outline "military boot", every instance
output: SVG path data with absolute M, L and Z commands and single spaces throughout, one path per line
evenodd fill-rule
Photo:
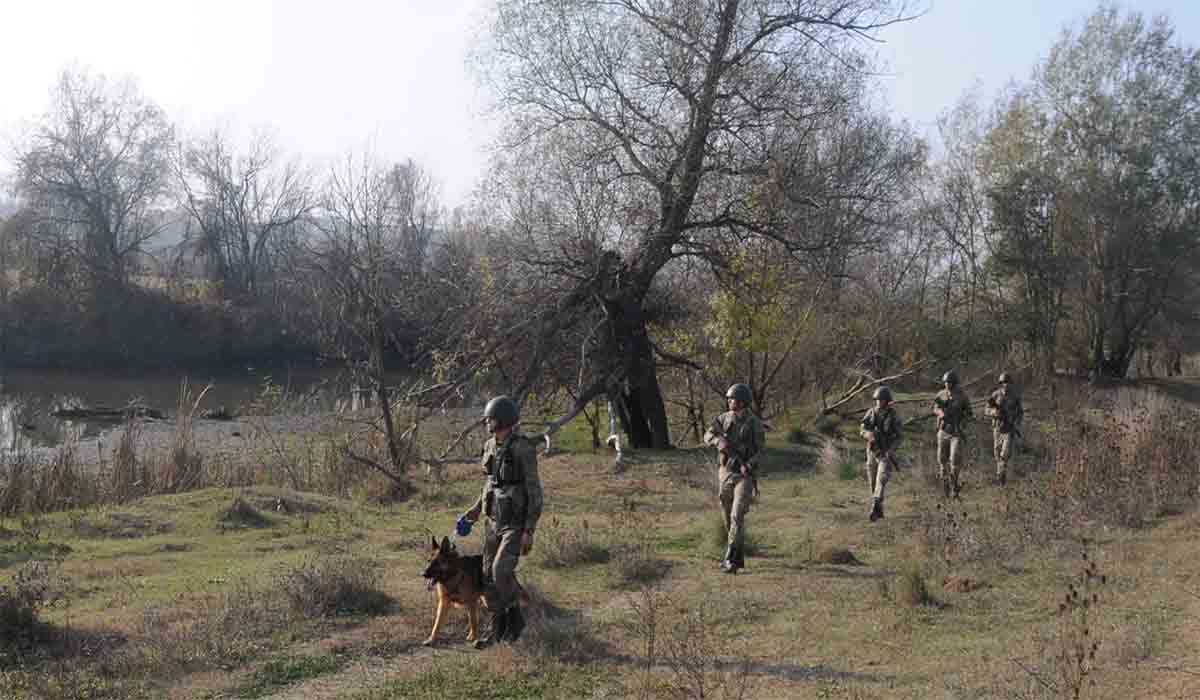
M 745 567 L 744 553 L 742 547 L 736 547 L 734 555 L 734 564 L 738 570 L 744 569 Z
M 942 480 L 943 492 L 944 498 L 949 499 L 951 496 L 951 483 L 948 477 L 943 477 Z
M 525 618 L 522 613 L 518 602 L 513 605 L 506 613 L 507 622 L 503 641 L 510 642 L 516 642 L 520 637 L 526 624 Z
M 953 497 L 956 499 L 960 499 L 960 494 L 961 486 L 957 473 L 952 478 L 952 485 Z
M 728 545 L 720 567 L 723 572 L 728 573 L 736 573 L 736 548 L 732 545 Z
M 1006 472 L 1000 472 L 997 477 L 997 481 L 998 485 L 1002 486 L 1006 486 Z
M 485 636 L 478 639 L 474 642 L 475 649 L 484 649 L 504 639 L 508 631 L 508 611 L 499 611 L 492 613 L 489 633 Z
M 873 500 L 873 506 L 869 516 L 869 521 L 874 522 L 884 517 L 882 502 L 878 497 Z

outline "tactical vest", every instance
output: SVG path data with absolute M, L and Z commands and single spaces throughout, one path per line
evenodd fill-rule
M 957 435 L 961 433 L 962 425 L 966 411 L 965 405 L 967 401 L 964 395 L 960 392 L 949 393 L 944 399 L 939 393 L 939 398 L 944 402 L 940 404 L 943 411 L 941 430 L 950 435 Z
M 1015 406 L 1016 402 L 1005 389 L 998 389 L 992 395 L 992 403 L 995 410 L 993 417 L 993 427 L 1004 433 L 1012 432 L 1016 423 Z
M 508 527 L 519 527 L 524 524 L 527 501 L 524 467 L 513 452 L 513 445 L 520 440 L 525 440 L 524 436 L 515 433 L 507 438 L 485 462 L 484 467 L 489 482 L 488 501 L 485 505 L 485 514 L 492 518 L 500 529 Z
M 876 433 L 876 449 L 881 452 L 885 452 L 893 448 L 896 438 L 894 421 L 899 420 L 894 410 L 889 407 L 882 410 L 872 409 L 862 418 L 861 425 L 864 430 Z

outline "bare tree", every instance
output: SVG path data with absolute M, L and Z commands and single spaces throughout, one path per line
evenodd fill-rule
M 234 153 L 225 135 L 215 132 L 182 148 L 176 162 L 176 171 L 183 195 L 183 203 L 199 231 L 192 242 L 195 249 L 205 260 L 212 278 L 223 284 L 225 294 L 235 299 L 250 301 L 261 296 L 263 281 L 274 273 L 273 246 L 281 235 L 293 234 L 314 204 L 308 174 L 295 162 L 280 163 L 280 153 L 268 135 L 261 133 L 255 136 L 244 155 Z
M 429 239 L 436 223 L 439 212 L 432 182 L 426 174 L 412 161 L 388 168 L 369 156 L 348 158 L 331 173 L 320 207 L 315 212 L 315 225 L 318 235 L 303 257 L 308 268 L 301 273 L 310 280 L 311 308 L 324 350 L 350 368 L 373 396 L 380 414 L 373 427 L 384 435 L 389 465 L 383 465 L 352 451 L 351 456 L 402 483 L 413 456 L 411 434 L 400 433 L 393 411 L 394 394 L 386 373 L 386 359 L 400 347 L 399 331 L 420 313 L 422 306 L 428 302 L 423 281 Z
M 545 2 L 505 1 L 499 3 L 480 62 L 510 120 L 506 143 L 513 148 L 568 139 L 578 144 L 584 156 L 578 166 L 611 183 L 620 229 L 595 231 L 591 271 L 572 292 L 554 301 L 557 312 L 579 313 L 571 299 L 600 306 L 603 326 L 597 333 L 605 348 L 595 356 L 618 359 L 635 447 L 669 447 L 670 437 L 645 304 L 659 272 L 678 257 L 711 255 L 713 238 L 735 230 L 774 238 L 789 248 L 797 243 L 780 202 L 815 208 L 835 197 L 854 197 L 845 191 L 798 191 L 795 173 L 814 152 L 805 136 L 819 130 L 861 91 L 863 60 L 854 42 L 904 18 L 905 3 L 886 0 L 726 0 L 646 2 L 639 0 L 553 0 Z M 579 394 L 576 410 L 613 384 L 608 372 L 598 372 L 591 386 Z M 545 332 L 561 333 L 560 323 L 545 323 Z
M 43 223 L 54 227 L 71 243 L 76 259 L 88 271 L 93 291 L 124 288 L 130 278 L 132 261 L 161 229 L 163 219 L 158 207 L 167 190 L 170 177 L 169 156 L 175 133 L 160 109 L 139 94 L 131 81 L 112 85 L 102 77 L 66 70 L 55 87 L 51 110 L 40 120 L 17 155 L 16 192 L 39 215 Z

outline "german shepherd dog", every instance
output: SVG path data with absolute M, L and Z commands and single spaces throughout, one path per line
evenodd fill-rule
M 466 608 L 468 616 L 468 633 L 465 641 L 476 641 L 480 604 L 487 605 L 484 594 L 483 555 L 460 555 L 446 536 L 439 545 L 436 539 L 431 537 L 430 561 L 421 576 L 429 581 L 429 587 L 437 590 L 437 607 L 432 631 L 423 644 L 427 646 L 433 645 L 448 608 L 453 607 Z

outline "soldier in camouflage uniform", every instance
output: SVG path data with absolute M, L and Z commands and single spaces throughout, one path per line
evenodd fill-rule
M 1013 387 L 1009 373 L 1003 371 L 998 378 L 999 386 L 992 392 L 987 401 L 986 415 L 992 418 L 994 455 L 996 460 L 996 478 L 998 485 L 1006 485 L 1008 461 L 1020 435 L 1020 426 L 1023 419 L 1023 406 L 1019 392 Z
M 960 477 L 965 448 L 964 441 L 964 430 L 966 422 L 973 418 L 973 412 L 969 398 L 959 385 L 959 378 L 955 372 L 949 371 L 943 375 L 944 389 L 937 394 L 933 401 L 933 412 L 937 419 L 937 437 L 939 476 L 942 482 L 944 495 L 958 497 L 961 488 Z
M 902 436 L 902 422 L 892 405 L 892 395 L 888 386 L 879 386 L 872 395 L 877 404 L 867 412 L 861 420 L 860 435 L 867 441 L 866 472 L 873 499 L 869 520 L 874 522 L 884 517 L 884 502 L 885 488 L 896 460 L 895 449 L 899 446 Z
M 474 643 L 478 649 L 500 641 L 517 641 L 526 623 L 519 605 L 519 587 L 514 573 L 521 555 L 528 554 L 533 545 L 535 530 L 543 509 L 543 491 L 538 473 L 535 444 L 515 429 L 520 415 L 518 405 L 508 396 L 492 398 L 485 408 L 484 419 L 492 436 L 485 442 L 481 463 L 487 477 L 481 497 L 461 517 L 474 523 L 482 512 L 487 518 L 484 534 L 483 567 L 487 580 L 486 601 L 492 617 L 490 634 Z
M 739 383 L 730 387 L 726 394 L 729 410 L 716 417 L 704 437 L 704 443 L 717 448 L 719 461 L 718 492 L 727 533 L 727 548 L 720 566 L 723 572 L 734 574 L 745 566 L 743 547 L 745 517 L 757 487 L 753 471 L 758 456 L 765 444 L 765 432 L 762 422 L 748 409 L 753 397 L 750 387 Z

